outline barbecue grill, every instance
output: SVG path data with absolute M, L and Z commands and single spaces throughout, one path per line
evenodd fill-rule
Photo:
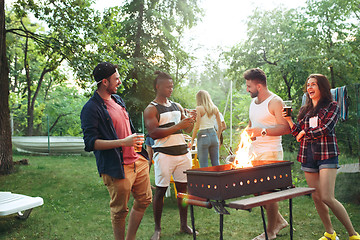
M 193 231 L 193 238 L 196 239 L 194 217 L 193 205 L 209 208 L 213 207 L 220 215 L 220 239 L 223 239 L 223 214 L 229 214 L 225 207 L 246 210 L 250 211 L 252 207 L 260 206 L 261 210 L 265 234 L 267 239 L 266 225 L 263 208 L 262 206 L 271 202 L 289 199 L 290 219 L 290 238 L 292 239 L 293 235 L 292 230 L 292 198 L 313 192 L 316 189 L 310 188 L 301 188 L 293 189 L 291 170 L 292 161 L 252 161 L 252 167 L 237 168 L 232 164 L 230 164 L 186 170 L 187 178 L 188 196 L 180 193 L 178 196 L 185 199 L 190 206 Z M 251 198 L 252 202 L 244 202 L 243 200 L 227 203 L 224 201 L 226 200 L 252 194 L 259 194 L 265 192 L 272 192 L 279 191 L 279 193 L 273 193 Z
M 185 171 L 187 177 L 188 193 L 192 195 L 208 199 L 220 201 L 241 196 L 264 192 L 276 189 L 285 189 L 292 186 L 291 166 L 294 162 L 286 161 L 252 161 L 253 167 L 241 168 L 236 168 L 231 164 L 200 168 L 196 169 L 192 169 Z

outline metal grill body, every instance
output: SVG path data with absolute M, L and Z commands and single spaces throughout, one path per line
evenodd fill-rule
M 237 197 L 264 192 L 276 189 L 284 189 L 292 186 L 291 166 L 294 162 L 286 161 L 252 161 L 253 167 L 233 169 L 233 165 L 229 164 L 195 169 L 185 171 L 187 175 L 188 194 L 208 199 L 220 201 Z

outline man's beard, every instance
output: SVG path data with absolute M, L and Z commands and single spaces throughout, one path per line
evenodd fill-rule
M 114 88 L 107 87 L 109 88 L 106 89 L 109 94 L 116 94 L 117 92 L 116 90 L 114 93 Z
M 257 91 L 255 92 L 251 92 L 250 94 L 252 98 L 253 98 L 257 97 L 259 92 Z

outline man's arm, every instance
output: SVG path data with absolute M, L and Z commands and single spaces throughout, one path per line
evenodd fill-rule
M 151 138 L 156 139 L 163 138 L 168 136 L 178 131 L 189 127 L 193 125 L 193 121 L 191 118 L 187 118 L 183 119 L 177 124 L 170 127 L 164 128 L 159 128 L 159 123 L 157 114 L 158 114 L 156 107 L 152 105 L 148 105 L 144 112 L 144 117 L 145 125 Z
M 284 107 L 282 100 L 276 97 L 269 103 L 269 108 L 270 112 L 274 114 L 276 120 L 277 126 L 276 124 L 275 128 L 271 128 L 267 129 L 267 135 L 272 136 L 279 136 L 287 134 L 291 133 L 290 132 L 290 127 L 287 121 L 283 116 L 282 111 L 283 113 L 283 105 Z
M 183 107 L 178 103 L 176 103 L 179 108 L 181 112 L 181 120 L 188 118 L 186 117 L 185 114 Z M 194 118 L 192 124 L 193 122 L 193 124 L 188 127 L 184 129 L 182 130 L 187 133 L 191 133 L 191 132 L 193 129 L 194 125 L 194 120 L 195 120 Z
M 124 146 L 136 146 L 140 147 L 142 144 L 144 140 L 142 136 L 139 136 L 135 134 L 133 134 L 123 139 L 110 140 L 96 139 L 94 145 L 94 150 L 107 150 L 116 148 Z
M 201 118 L 201 114 L 200 110 L 201 108 L 202 107 L 198 106 L 196 108 L 196 120 L 193 130 L 191 142 L 191 146 L 192 146 L 197 135 L 197 133 L 199 129 Z

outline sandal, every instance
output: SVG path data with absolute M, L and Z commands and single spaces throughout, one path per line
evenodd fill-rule
M 336 235 L 336 234 L 335 230 L 333 234 L 330 234 L 326 232 L 325 231 L 324 236 L 323 236 L 318 240 L 339 240 L 339 239 Z M 350 240 L 356 240 L 356 238 L 352 239 Z
M 356 232 L 356 234 L 349 237 L 349 240 L 360 240 L 360 236 L 359 233 Z

